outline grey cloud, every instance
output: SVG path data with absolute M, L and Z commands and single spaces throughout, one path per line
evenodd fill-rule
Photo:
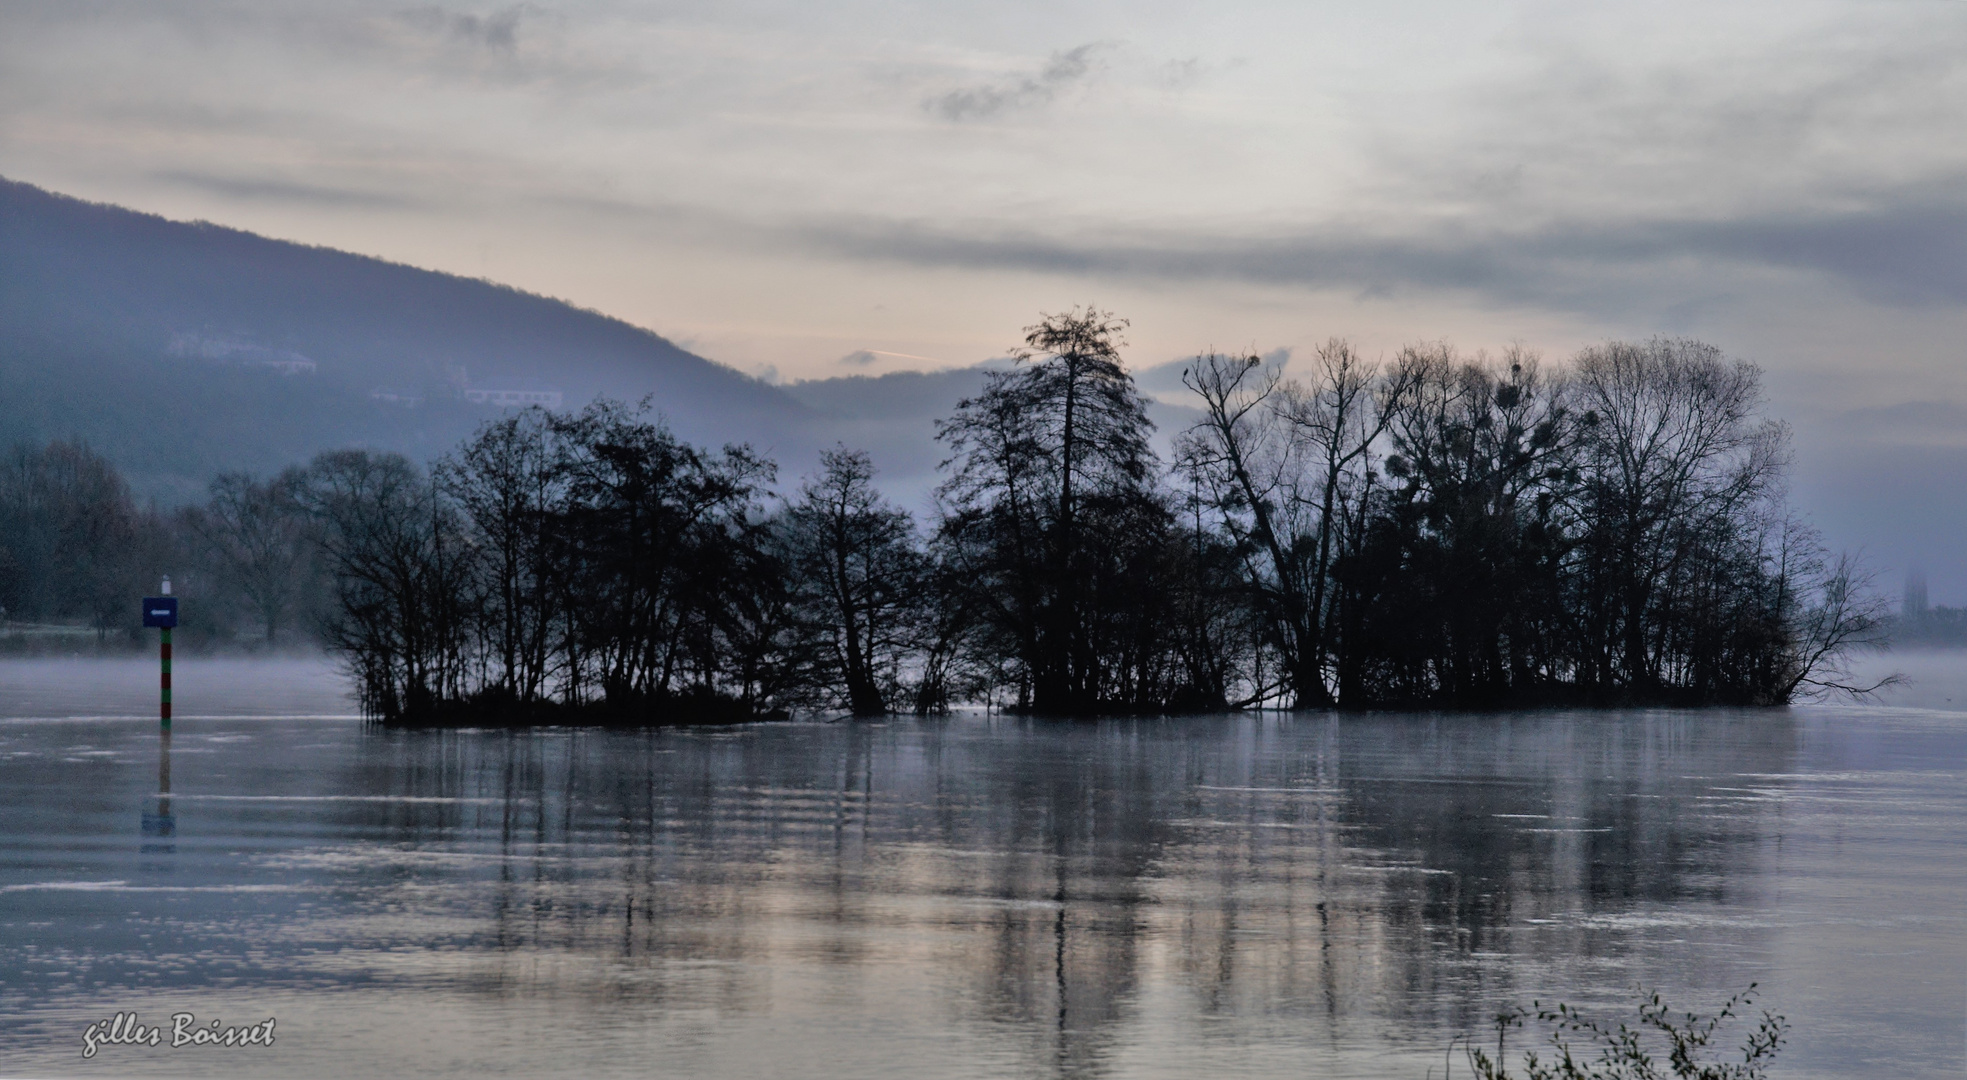
M 1366 144 L 1381 179 L 1382 206 L 1452 206 L 1474 223 L 1558 214 L 1613 223 L 1607 228 L 1560 226 L 1557 231 L 1616 233 L 1615 242 L 1670 247 L 1759 264 L 1817 269 L 1893 304 L 1959 300 L 1962 295 L 1958 220 L 1963 157 L 1952 134 L 1967 85 L 1967 23 L 1938 5 L 1859 8 L 1827 22 L 1681 54 L 1652 52 L 1609 37 L 1584 37 L 1530 20 L 1512 51 L 1522 64 L 1464 89 L 1448 127 L 1371 124 Z
M 1194 360 L 1193 356 L 1135 369 L 1133 373 L 1137 385 L 1149 393 L 1173 393 L 1183 390 L 1182 374 Z
M 1636 301 L 1661 308 L 1698 303 L 1713 283 L 1687 271 L 1687 261 L 1712 269 L 1768 268 L 1821 275 L 1869 300 L 1898 306 L 1967 305 L 1967 206 L 1934 187 L 1922 197 L 1878 197 L 1869 208 L 1842 212 L 1791 211 L 1724 220 L 1561 221 L 1518 231 L 1443 226 L 1424 235 L 1381 236 L 1330 229 L 1254 238 L 1142 230 L 1048 234 L 999 228 L 955 229 L 897 222 L 843 222 L 806 229 L 808 243 L 843 254 L 927 265 L 1190 280 L 1216 279 L 1345 289 L 1377 296 L 1412 290 L 1463 290 L 1508 302 L 1603 314 L 1630 311 Z
M 1828 419 L 1821 434 L 1844 441 L 1870 442 L 1883 446 L 1967 448 L 1967 405 L 1943 400 L 1904 401 L 1893 405 L 1844 411 Z
M 325 62 L 329 71 L 360 64 L 374 64 L 415 73 L 418 78 L 532 88 L 544 91 L 576 94 L 628 90 L 649 85 L 655 78 L 644 59 L 606 43 L 598 49 L 577 44 L 579 20 L 553 7 L 518 2 L 480 11 L 426 5 L 375 14 L 333 7 L 280 21 L 270 18 L 257 34 L 267 41 L 283 41 L 299 55 Z
M 1967 303 L 1967 207 L 1929 199 L 1867 211 L 1820 217 L 1793 214 L 1778 218 L 1730 222 L 1706 229 L 1689 239 L 1718 253 L 1746 261 L 1816 270 L 1840 279 L 1870 300 L 1905 306 Z
M 774 251 L 789 242 L 825 254 L 922 266 L 1189 281 L 1216 280 L 1343 290 L 1363 298 L 1384 298 L 1421 291 L 1463 291 L 1504 302 L 1620 319 L 1631 315 L 1667 328 L 1692 324 L 1744 286 L 1740 269 L 1777 270 L 1816 276 L 1870 302 L 1905 308 L 1967 306 L 1967 177 L 1843 198 L 1852 210 L 1785 209 L 1728 218 L 1601 219 L 1573 217 L 1522 227 L 1445 224 L 1405 234 L 1311 227 L 1259 236 L 1172 229 L 1066 226 L 1048 232 L 993 224 L 953 225 L 862 216 L 775 222 L 707 207 L 583 201 L 580 208 L 616 220 L 634 220 L 714 240 Z M 861 350 L 837 361 L 850 367 L 862 363 Z
M 1200 57 L 1191 57 L 1183 59 L 1170 60 L 1158 65 L 1153 72 L 1154 81 L 1166 89 L 1173 90 L 1185 89 L 1200 81 L 1204 74 L 1204 67 Z
M 1198 360 L 1199 356 L 1185 356 L 1177 359 L 1137 369 L 1133 373 L 1136 383 L 1151 394 L 1184 394 L 1188 391 L 1183 379 L 1185 372 Z M 1266 367 L 1280 370 L 1288 365 L 1293 351 L 1289 346 L 1276 348 L 1262 354 L 1259 358 Z M 1214 351 L 1236 355 L 1248 355 L 1235 348 L 1222 348 Z
M 949 91 L 930 100 L 927 105 L 931 111 L 951 121 L 988 119 L 1009 111 L 1049 102 L 1066 88 L 1087 78 L 1094 71 L 1095 55 L 1103 46 L 1099 43 L 1088 43 L 1066 51 L 1054 53 L 1038 71 L 988 84 Z
M 454 16 L 451 25 L 451 32 L 453 37 L 494 49 L 510 51 L 516 44 L 516 33 L 521 9 L 511 8 L 486 16 L 468 15 Z
M 519 22 L 526 11 L 525 5 L 516 5 L 488 14 L 456 13 L 436 7 L 423 7 L 404 12 L 401 16 L 406 23 L 426 32 L 441 33 L 456 41 L 496 51 L 510 52 L 516 47 Z
M 253 179 L 179 170 L 162 170 L 148 173 L 150 179 L 164 183 L 193 188 L 236 199 L 256 201 L 271 201 L 345 207 L 401 208 L 421 205 L 421 201 L 405 196 L 272 179 Z
M 854 367 L 866 367 L 876 362 L 878 358 L 873 352 L 864 349 L 852 352 L 839 358 L 837 364 Z

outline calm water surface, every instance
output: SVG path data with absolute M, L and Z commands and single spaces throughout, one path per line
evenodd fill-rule
M 338 680 L 321 664 L 182 663 L 165 801 L 147 665 L 0 664 L 0 1071 L 13 1075 L 388 1076 L 407 1075 L 1424 1077 L 1450 1042 L 1507 1003 L 1560 999 L 1615 1014 L 1638 983 L 1703 1008 L 1755 979 L 1796 1027 L 1777 1076 L 1960 1076 L 1967 1065 L 1967 701 L 1966 655 L 1908 659 L 1920 685 L 1886 705 L 1786 710 L 1341 717 L 1268 715 L 1068 724 L 973 716 L 926 722 L 775 724 L 712 732 L 379 733 L 348 717 Z M 274 1047 L 109 1047 L 83 1061 L 83 1029 L 121 1009 L 155 1024 L 182 1010 L 231 1025 L 278 1017 Z

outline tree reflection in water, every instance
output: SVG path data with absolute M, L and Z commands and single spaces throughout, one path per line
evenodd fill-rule
M 345 829 L 403 857 L 393 871 L 418 887 L 411 920 L 449 929 L 453 947 L 493 955 L 465 981 L 471 991 L 519 1000 L 544 995 L 652 1017 L 768 1011 L 786 1005 L 774 976 L 798 965 L 826 969 L 827 1008 L 902 1007 L 922 1014 L 888 1019 L 1015 1035 L 1021 1068 L 1069 1074 L 1099 1072 L 1140 1024 L 1179 1023 L 1206 1042 L 1216 1020 L 1284 1028 L 1335 1046 L 1386 1038 L 1420 1047 L 1487 1022 L 1497 1003 L 1558 990 L 1615 999 L 1640 976 L 1696 989 L 1737 986 L 1757 930 L 1726 925 L 1730 907 L 1758 900 L 1766 822 L 1718 777 L 1789 773 L 1797 734 L 1782 713 L 1709 711 L 1611 714 L 1256 716 L 1066 723 L 975 717 L 923 722 L 770 725 L 716 732 L 372 733 L 340 789 L 447 801 L 342 803 Z M 1637 954 L 1646 912 L 1664 906 L 1697 908 L 1712 923 L 1699 946 Z

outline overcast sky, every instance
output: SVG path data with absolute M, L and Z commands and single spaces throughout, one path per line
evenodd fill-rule
M 1774 410 L 1797 423 L 1802 490 L 1838 540 L 1869 544 L 1892 569 L 1920 558 L 1938 567 L 1936 592 L 1967 598 L 1967 569 L 1952 571 L 1967 522 L 1967 479 L 1937 490 L 1967 454 L 1967 9 L 1962 0 L 1742 3 L 879 3 L 539 3 L 478 7 L 377 3 L 0 1 L 0 174 L 80 196 L 507 282 L 623 317 L 740 369 L 787 379 L 965 364 L 1002 353 L 1039 311 L 1094 301 L 1133 319 L 1133 362 L 1144 367 L 1205 348 L 1301 349 L 1338 333 L 1376 350 L 1441 337 L 1471 349 L 1522 341 L 1555 356 L 1605 337 L 1696 334 L 1767 368 Z M 1842 439 L 1903 474 L 1900 502 L 1930 492 L 1915 540 L 1863 525 L 1846 504 L 1862 456 L 1825 450 Z

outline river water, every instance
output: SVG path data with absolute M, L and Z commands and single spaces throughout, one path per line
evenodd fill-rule
M 969 714 L 942 720 L 779 724 L 696 732 L 385 733 L 359 724 L 325 664 L 181 661 L 166 799 L 150 669 L 139 663 L 0 663 L 0 1071 L 7 1075 L 310 1076 L 452 1075 L 1424 1077 L 1505 1004 L 1561 1000 L 1616 1018 L 1640 984 L 1702 1009 L 1755 980 L 1794 1027 L 1774 1076 L 1961 1076 L 1967 1052 L 1967 653 L 1896 658 L 1920 680 L 1882 705 L 1731 711 L 1350 716 L 1268 714 L 1066 724 Z M 277 1019 L 273 1046 L 169 1046 L 172 1014 L 230 1027 Z M 160 1047 L 110 1045 L 83 1059 L 85 1029 L 121 1011 L 165 1028 Z

